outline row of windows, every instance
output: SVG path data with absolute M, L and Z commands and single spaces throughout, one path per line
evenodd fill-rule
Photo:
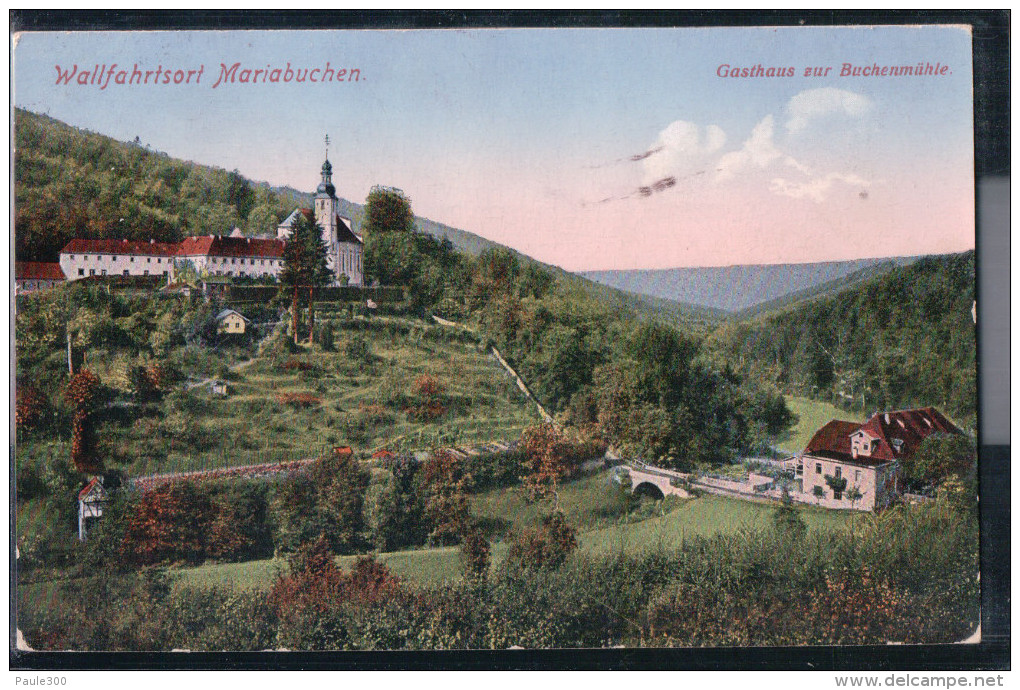
M 85 268 L 78 268 L 78 276 L 85 277 Z M 97 275 L 97 269 L 89 269 L 88 276 L 93 276 Z M 130 276 L 131 274 L 129 269 L 124 269 L 121 275 Z M 168 269 L 164 269 L 157 274 L 161 275 L 168 275 Z M 108 273 L 106 269 L 101 269 L 100 275 L 107 275 Z M 149 270 L 145 270 L 142 274 L 147 276 L 151 274 Z
M 224 256 L 220 261 L 216 257 L 212 257 L 210 262 L 214 264 L 218 263 L 227 264 L 228 260 Z M 282 264 L 282 260 L 274 260 L 270 259 L 268 262 L 270 266 L 277 266 L 278 264 Z M 258 261 L 258 265 L 266 265 L 267 260 L 259 259 Z M 249 259 L 248 264 L 251 265 L 256 265 L 256 259 Z M 244 266 L 245 260 L 242 258 L 236 262 Z M 235 264 L 235 259 L 230 257 L 229 262 L 231 264 Z
M 823 473 L 822 462 L 815 462 L 815 473 L 819 475 Z M 804 472 L 803 462 L 797 465 L 796 473 L 798 476 L 802 476 Z M 842 466 L 836 466 L 834 472 L 834 476 L 838 478 L 842 477 Z M 859 482 L 861 478 L 861 470 L 855 470 L 854 481 Z
M 115 261 L 119 258 L 124 258 L 120 255 L 93 255 L 86 254 L 82 257 L 86 261 L 92 260 L 101 261 L 107 258 Z M 129 262 L 134 263 L 136 256 L 129 256 Z M 156 263 L 163 263 L 162 257 L 156 257 Z M 146 263 L 151 263 L 153 258 L 154 257 L 146 257 Z M 70 253 L 69 257 L 71 260 L 75 259 L 75 255 Z M 166 263 L 170 263 L 170 259 L 168 258 Z

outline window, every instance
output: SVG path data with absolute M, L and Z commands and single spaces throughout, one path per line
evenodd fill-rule
M 74 254 L 70 254 L 70 259 L 74 260 L 75 256 Z
M 841 469 L 843 469 L 839 466 L 838 465 L 835 469 L 835 477 L 839 479 L 842 475 L 841 474 Z
M 130 257 L 130 261 L 132 264 L 135 260 L 135 257 L 131 256 L 133 257 Z
M 816 463 L 815 468 L 816 475 L 817 474 L 821 474 L 822 472 L 822 467 L 821 463 Z
M 96 274 L 96 270 L 94 269 L 90 269 L 90 276 L 95 276 Z
M 151 263 L 151 257 L 147 257 L 146 263 Z
M 130 273 L 129 269 L 124 269 L 122 273 L 123 273 L 124 276 L 129 276 L 130 274 Z
M 102 275 L 107 275 L 107 271 L 106 269 L 102 269 L 101 272 Z
M 861 478 L 861 471 L 856 469 L 855 474 L 855 482 L 859 482 Z
M 162 263 L 162 262 L 161 258 L 157 258 L 157 263 Z
M 842 500 L 842 491 L 835 491 L 834 489 L 833 494 L 833 498 L 838 501 L 838 500 Z
M 145 277 L 146 276 L 150 275 L 149 270 L 145 270 L 144 273 Z
M 799 476 L 802 476 L 804 471 L 804 467 L 803 463 L 798 463 L 796 470 L 796 474 Z
M 84 276 L 84 268 L 79 268 L 78 271 L 78 275 L 80 276 Z

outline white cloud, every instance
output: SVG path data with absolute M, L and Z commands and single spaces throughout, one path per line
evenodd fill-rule
M 659 135 L 651 150 L 660 149 L 643 161 L 643 167 L 646 181 L 655 181 L 670 176 L 681 176 L 697 172 L 699 167 L 704 169 L 710 157 L 722 148 L 726 141 L 726 133 L 715 124 L 703 128 L 692 122 L 678 120 L 668 125 Z
M 825 175 L 809 179 L 802 182 L 794 182 L 781 178 L 773 178 L 770 183 L 769 188 L 772 193 L 797 199 L 807 198 L 818 203 L 825 201 L 835 183 L 840 182 L 850 186 L 861 187 L 865 190 L 870 186 L 870 182 L 856 175 L 833 172 Z
M 810 173 L 809 168 L 781 151 L 774 142 L 774 119 L 772 115 L 768 115 L 755 126 L 750 136 L 744 143 L 741 149 L 724 154 L 715 166 L 717 182 L 727 181 L 746 171 L 756 169 L 765 170 L 778 162 L 806 174 Z
M 788 118 L 786 124 L 787 131 L 791 133 L 802 131 L 815 119 L 835 114 L 840 114 L 852 117 L 861 117 L 871 110 L 873 103 L 867 96 L 832 87 L 824 87 L 801 92 L 791 98 L 786 107 Z

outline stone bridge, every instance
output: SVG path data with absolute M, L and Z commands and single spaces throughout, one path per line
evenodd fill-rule
M 675 495 L 682 498 L 687 498 L 691 495 L 683 488 L 675 484 L 689 481 L 689 475 L 671 470 L 650 466 L 640 461 L 630 460 L 625 465 L 621 465 L 614 469 L 618 476 L 624 472 L 629 475 L 631 482 L 631 490 L 633 494 L 645 495 L 658 499 L 663 498 L 668 495 Z

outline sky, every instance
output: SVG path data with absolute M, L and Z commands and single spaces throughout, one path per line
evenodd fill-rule
M 966 26 L 652 29 L 536 29 L 399 31 L 23 33 L 15 36 L 13 80 L 14 105 L 121 140 L 141 142 L 172 156 L 239 172 L 249 178 L 312 192 L 318 183 L 328 133 L 337 194 L 360 204 L 376 183 L 401 188 L 411 198 L 415 214 L 469 231 L 570 271 L 811 262 L 963 251 L 974 247 L 974 208 L 971 37 Z M 841 76 L 844 67 L 902 66 L 920 63 L 947 68 L 934 76 Z M 308 81 L 326 66 L 349 71 L 344 81 Z M 153 73 L 150 83 L 116 83 L 120 70 L 127 82 L 136 67 Z M 793 75 L 755 77 L 757 65 Z M 173 70 L 170 84 L 156 83 L 155 69 Z M 305 82 L 285 81 L 288 68 L 307 75 Z M 233 84 L 219 78 L 237 62 Z M 77 68 L 67 83 L 58 83 L 58 74 Z M 239 83 L 245 68 L 258 82 Z

